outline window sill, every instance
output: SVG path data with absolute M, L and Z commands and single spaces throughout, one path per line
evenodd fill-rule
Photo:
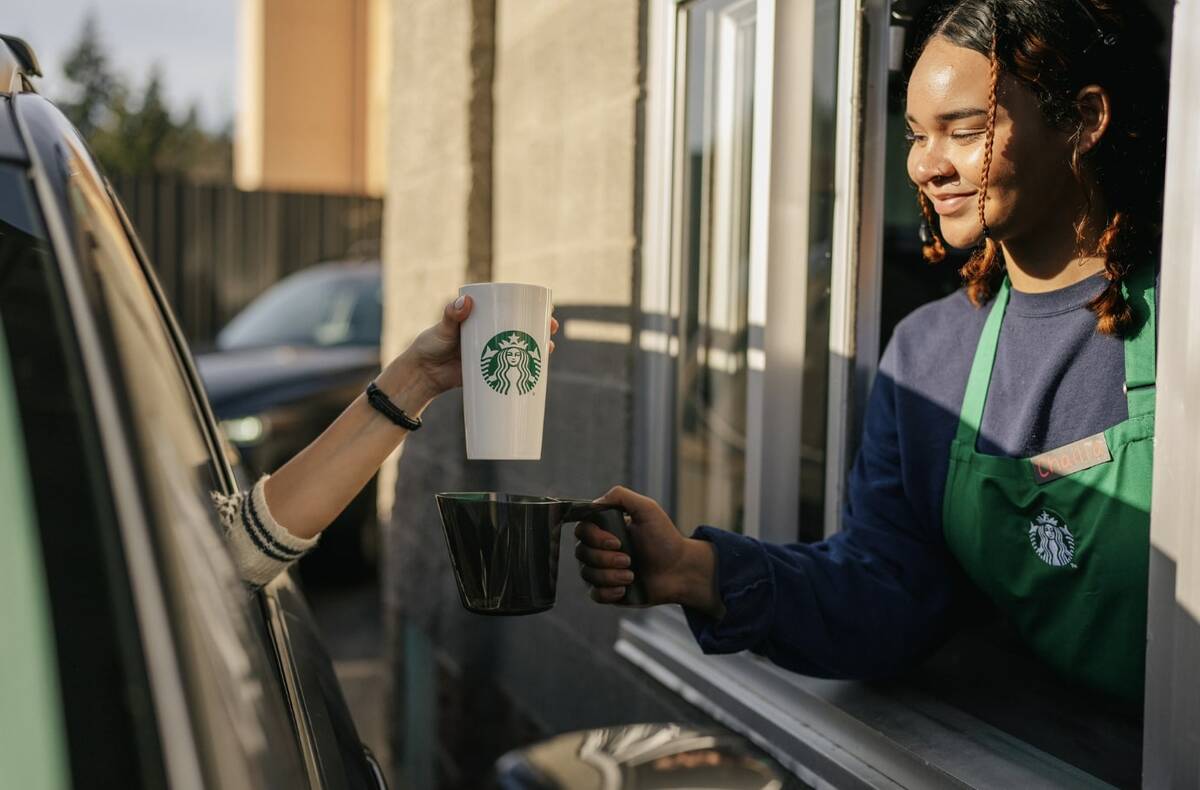
M 695 643 L 680 610 L 663 608 L 623 619 L 616 647 L 617 653 L 721 723 L 745 735 L 800 778 L 815 787 L 858 788 L 881 787 L 1020 787 L 1025 788 L 1108 787 L 1096 778 L 956 708 L 915 689 L 809 678 L 791 673 L 753 655 L 704 656 Z

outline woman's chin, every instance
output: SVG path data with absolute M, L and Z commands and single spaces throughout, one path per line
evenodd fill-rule
M 976 247 L 983 241 L 983 235 L 976 226 L 972 231 L 955 232 L 954 229 L 943 226 L 942 231 L 943 242 L 948 246 L 960 250 L 968 250 Z

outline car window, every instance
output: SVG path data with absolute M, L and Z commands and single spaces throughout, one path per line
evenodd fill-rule
M 124 560 L 87 384 L 81 373 L 69 312 L 64 305 L 54 257 L 35 206 L 28 176 L 21 168 L 0 164 L 0 311 L 23 441 L 4 442 L 9 451 L 22 446 L 49 597 L 58 688 L 61 700 L 73 788 L 158 787 L 166 785 L 151 696 Z M 0 707 L 0 720 L 21 715 L 7 697 Z M 6 720 L 6 725 L 21 727 L 23 722 Z M 6 659 L 5 672 L 13 671 Z
M 69 784 L 65 729 L 56 674 L 47 588 L 33 507 L 19 417 L 3 329 L 0 325 L 0 435 L 7 438 L 0 445 L 0 501 L 5 503 L 6 531 L 5 550 L 0 552 L 0 667 L 0 698 L 5 700 L 5 711 L 0 713 L 0 765 L 5 766 L 7 780 L 20 787 L 66 788 Z M 0 239 L 7 235 L 5 224 L 0 218 Z
M 238 314 L 218 335 L 217 344 L 222 350 L 278 345 L 298 345 L 324 347 L 348 345 L 379 345 L 382 316 L 382 293 L 378 275 L 364 275 L 360 269 L 339 270 L 322 268 L 293 275 L 270 288 Z
M 193 723 L 203 742 L 210 784 L 269 786 L 282 770 L 299 782 L 301 762 L 265 647 L 252 626 L 257 604 L 238 579 L 208 492 L 219 489 L 220 478 L 169 335 L 146 278 L 100 178 L 80 147 L 68 146 L 65 165 L 72 240 L 84 277 L 94 293 L 100 329 L 113 362 L 154 520 L 159 561 L 172 608 L 174 629 L 188 680 Z

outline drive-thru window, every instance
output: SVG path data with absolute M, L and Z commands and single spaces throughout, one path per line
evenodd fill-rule
M 635 400 L 635 486 L 661 501 L 682 527 L 706 522 L 774 542 L 811 542 L 836 532 L 867 397 L 884 347 L 899 320 L 921 304 L 950 293 L 960 284 L 952 261 L 934 268 L 921 261 L 921 218 L 905 166 L 903 53 L 911 21 L 928 4 L 919 0 L 698 0 L 649 2 L 644 173 L 644 226 Z M 1070 786 L 1095 784 L 1163 786 L 1198 781 L 1193 769 L 1181 763 L 1180 734 L 1200 716 L 1186 667 L 1200 656 L 1185 573 L 1196 506 L 1185 474 L 1159 472 L 1155 479 L 1146 707 L 1143 715 L 1057 688 L 1005 627 L 993 623 L 960 635 L 923 666 L 899 682 L 864 684 L 812 679 L 789 673 L 749 654 L 703 658 L 680 612 L 664 608 L 625 618 L 617 652 L 719 720 L 749 734 L 802 778 L 817 786 Z M 1189 117 L 1195 56 L 1181 43 L 1200 33 L 1200 14 L 1165 0 L 1151 4 L 1167 32 L 1162 54 L 1173 70 L 1160 324 L 1157 462 L 1194 470 L 1197 380 L 1186 380 L 1187 292 L 1195 292 L 1191 153 L 1198 127 Z

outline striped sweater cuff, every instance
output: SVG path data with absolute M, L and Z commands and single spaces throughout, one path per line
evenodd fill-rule
M 240 575 L 246 582 L 258 586 L 266 585 L 293 562 L 317 544 L 318 538 L 305 539 L 295 536 L 273 518 L 265 498 L 265 483 L 270 475 L 263 475 L 249 492 L 240 492 L 229 497 L 211 492 L 220 514 L 230 548 Z

